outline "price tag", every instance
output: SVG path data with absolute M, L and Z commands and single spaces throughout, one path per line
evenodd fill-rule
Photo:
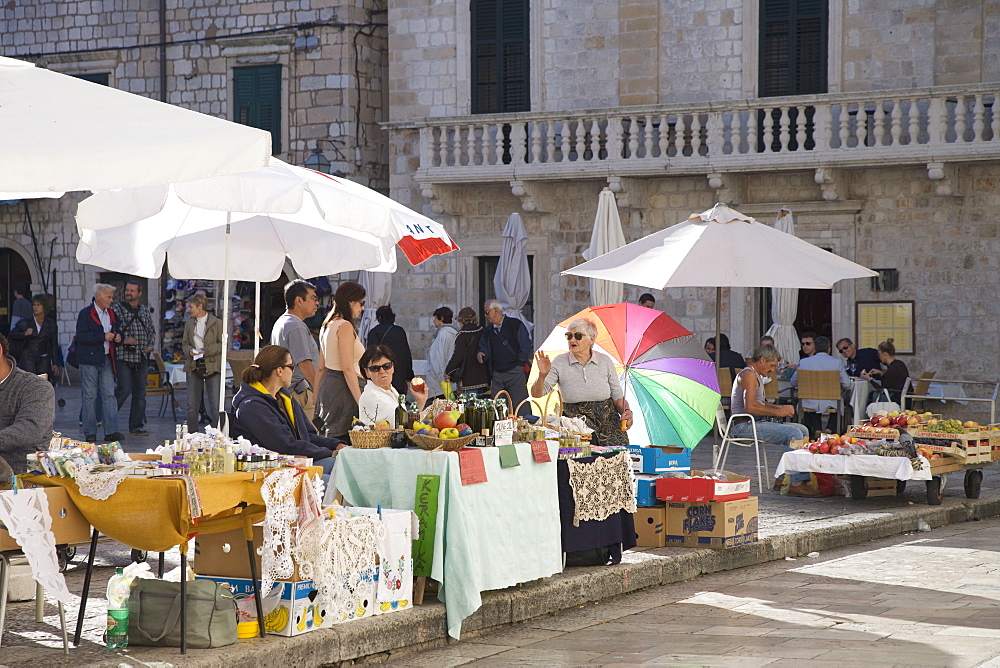
M 513 440 L 513 436 L 515 429 L 515 420 L 496 420 L 493 427 L 495 442 L 496 446 L 512 444 Z
M 516 445 L 512 444 L 499 446 L 499 460 L 502 468 L 507 468 L 520 466 L 516 450 Z
M 458 451 L 459 459 L 461 483 L 465 485 L 475 484 L 488 482 L 482 451 L 478 449 L 470 448 L 464 448 Z
M 530 443 L 533 455 L 536 463 L 547 463 L 551 461 L 546 441 L 533 441 Z

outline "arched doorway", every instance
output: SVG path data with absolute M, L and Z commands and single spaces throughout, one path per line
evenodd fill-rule
M 14 298 L 13 292 L 15 287 L 25 291 L 24 296 L 30 300 L 31 274 L 27 263 L 18 252 L 10 248 L 0 248 L 0 330 L 5 335 L 9 334 L 10 324 L 10 311 Z

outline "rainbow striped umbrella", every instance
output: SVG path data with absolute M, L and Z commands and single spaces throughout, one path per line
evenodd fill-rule
M 663 312 L 627 303 L 590 307 L 559 323 L 539 348 L 551 358 L 568 350 L 565 333 L 570 322 L 580 317 L 590 319 L 597 326 L 598 334 L 594 347 L 595 354 L 607 354 L 614 360 L 627 401 L 633 412 L 634 422 L 628 438 L 633 445 L 677 445 L 693 449 L 712 427 L 720 397 L 715 365 L 706 355 L 703 348 L 690 332 Z M 529 387 L 537 375 L 537 369 L 533 368 Z

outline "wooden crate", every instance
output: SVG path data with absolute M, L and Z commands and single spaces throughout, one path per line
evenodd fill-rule
M 893 479 L 882 479 L 872 477 L 868 479 L 868 487 L 867 498 L 893 496 L 897 494 L 897 480 Z
M 883 431 L 879 432 L 874 431 L 876 428 L 857 426 L 851 427 L 848 431 L 848 436 L 868 440 L 879 440 L 883 439 L 890 440 L 898 440 L 899 436 L 899 430 L 895 428 L 877 428 Z
M 964 467 L 964 462 L 954 457 L 945 456 L 939 459 L 933 460 L 929 460 L 931 467 L 931 473 L 935 475 L 962 470 Z

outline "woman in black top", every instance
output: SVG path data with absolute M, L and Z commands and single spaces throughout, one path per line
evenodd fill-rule
M 396 316 L 389 305 L 383 305 L 376 310 L 376 318 L 379 324 L 369 331 L 366 348 L 376 345 L 385 345 L 393 352 L 395 359 L 392 381 L 392 387 L 399 394 L 406 395 L 409 381 L 414 377 L 412 362 L 412 356 L 405 330 L 400 326 L 395 324 Z
M 32 316 L 18 321 L 9 336 L 19 368 L 37 374 L 49 374 L 50 380 L 54 382 L 60 371 L 59 365 L 58 330 L 55 320 L 47 316 L 46 301 L 44 295 L 35 295 L 32 300 Z
M 873 370 L 861 373 L 861 378 L 867 380 L 874 386 L 876 395 L 881 395 L 883 390 L 887 390 L 891 401 L 899 403 L 905 383 L 910 374 L 904 362 L 895 358 L 894 339 L 890 338 L 877 345 L 880 360 L 886 367 L 885 371 L 879 370 Z M 877 397 L 874 401 L 878 401 Z
M 451 380 L 458 383 L 456 392 L 461 393 L 474 392 L 478 394 L 483 394 L 489 391 L 490 387 L 489 371 L 487 365 L 478 361 L 477 354 L 483 329 L 479 324 L 475 310 L 469 307 L 465 307 L 458 313 L 458 320 L 461 328 L 455 340 L 455 350 L 446 368 L 446 373 Z

